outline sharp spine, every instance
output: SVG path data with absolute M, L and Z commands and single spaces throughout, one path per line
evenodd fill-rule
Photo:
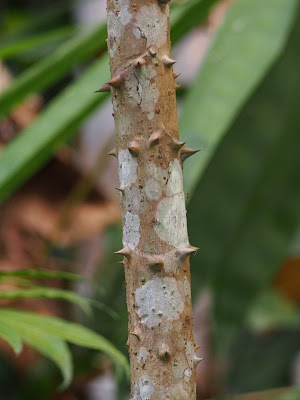
M 113 156 L 117 158 L 117 151 L 115 147 L 114 149 L 112 149 L 109 153 L 108 151 L 107 155 Z
M 161 133 L 159 131 L 152 133 L 152 134 L 149 139 L 149 143 L 150 147 L 158 144 L 161 137 Z
M 120 88 L 124 80 L 124 78 L 122 74 L 119 74 L 115 76 L 108 82 L 108 86 L 109 85 L 115 88 Z
M 177 90 L 181 87 L 183 86 L 175 83 L 175 90 Z
M 183 261 L 189 256 L 192 254 L 196 253 L 199 249 L 198 247 L 190 246 L 188 247 L 180 248 L 177 250 L 177 254 L 179 258 Z
M 176 74 L 178 73 L 173 73 L 174 80 L 175 79 L 176 79 L 182 74 L 180 73 Z
M 204 358 L 200 358 L 196 356 L 194 356 L 194 364 L 195 368 L 198 366 L 201 361 L 203 361 Z
M 128 149 L 130 153 L 134 156 L 138 156 L 138 155 L 140 151 L 140 147 L 138 143 L 134 142 L 132 142 L 131 144 L 130 142 Z
M 169 68 L 171 68 L 176 62 L 177 61 L 172 59 L 166 55 L 164 56 L 163 56 L 162 60 L 165 66 Z
M 185 145 L 185 142 L 180 141 L 179 139 L 173 138 L 170 144 L 170 146 L 173 150 L 178 151 Z
M 184 146 L 181 148 L 180 157 L 182 164 L 186 159 L 200 151 L 201 150 L 195 150 L 186 146 Z
M 118 251 L 113 254 L 117 254 L 122 255 L 125 257 L 129 258 L 131 254 L 131 253 L 130 249 L 126 246 L 125 247 Z
M 104 84 L 104 85 L 94 92 L 94 93 L 105 92 L 111 92 L 111 88 L 109 84 L 107 83 Z

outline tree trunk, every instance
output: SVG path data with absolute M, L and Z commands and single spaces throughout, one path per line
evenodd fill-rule
M 129 324 L 128 346 L 131 369 L 131 400 L 138 400 L 195 400 L 195 366 L 200 360 L 194 354 L 193 327 L 190 282 L 189 255 L 197 250 L 189 244 L 187 229 L 185 199 L 183 188 L 182 163 L 189 156 L 196 152 L 186 147 L 178 138 L 175 77 L 172 66 L 174 62 L 170 56 L 169 7 L 167 0 L 108 0 L 108 44 L 112 77 L 99 91 L 111 91 L 113 103 L 116 131 L 116 149 L 109 153 L 118 157 L 121 205 L 123 216 L 123 249 L 117 252 L 124 256 Z

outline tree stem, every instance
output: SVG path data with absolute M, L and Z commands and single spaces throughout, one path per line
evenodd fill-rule
M 171 55 L 168 1 L 156 0 L 108 0 L 108 43 L 112 79 L 99 90 L 112 92 L 116 132 L 116 148 L 110 153 L 117 157 L 119 166 L 120 192 L 123 221 L 123 249 L 117 252 L 124 256 L 129 326 L 128 346 L 131 369 L 131 400 L 195 400 L 195 362 L 194 349 L 189 260 L 189 255 L 197 250 L 189 244 L 187 229 L 185 199 L 183 188 L 182 162 L 196 151 L 186 147 L 178 138 L 176 92 Z

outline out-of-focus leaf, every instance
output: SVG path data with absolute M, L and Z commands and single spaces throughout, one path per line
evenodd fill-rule
M 37 47 L 53 42 L 64 40 L 69 37 L 75 32 L 75 27 L 71 27 L 67 27 L 59 28 L 55 30 L 40 34 L 21 40 L 16 41 L 0 48 L 0 59 L 5 60 L 3 59 L 8 59 L 22 53 Z
M 58 79 L 71 69 L 73 65 L 87 58 L 98 51 L 104 50 L 105 46 L 105 39 L 107 35 L 105 24 L 101 24 L 92 30 L 89 34 L 81 35 L 69 41 L 63 45 L 56 51 L 26 71 L 11 84 L 0 96 L 0 116 L 8 112 L 30 94 L 43 89 Z M 98 83 L 100 87 L 101 82 Z
M 117 369 L 124 372 L 128 375 L 129 372 L 127 358 L 120 352 L 106 339 L 100 335 L 80 325 L 70 322 L 65 321 L 59 318 L 35 314 L 35 313 L 2 308 L 0 311 L 0 320 L 5 322 L 16 329 L 21 326 L 29 326 L 27 327 L 33 326 L 43 332 L 57 337 L 74 344 L 101 351 L 108 355 L 115 363 Z
M 300 394 L 299 390 L 295 389 L 288 387 L 290 388 L 283 388 L 267 390 L 253 393 L 242 394 L 237 396 L 234 396 L 233 400 L 290 400 L 299 399 L 299 397 L 293 397 L 297 394 Z
M 41 165 L 65 142 L 87 115 L 91 113 L 97 106 L 107 98 L 105 94 L 97 95 L 91 94 L 96 88 L 109 79 L 108 57 L 103 57 L 92 65 L 79 80 L 68 88 L 52 102 L 50 106 L 41 114 L 38 120 L 10 143 L 0 154 L 0 203 L 23 181 L 31 175 Z M 76 40 L 70 45 L 71 49 L 62 49 L 37 66 L 37 70 L 31 69 L 27 75 L 23 75 L 0 96 L 0 113 L 6 112 L 19 101 L 33 91 L 45 86 L 56 77 L 80 59 L 80 51 L 85 56 L 93 50 L 102 48 L 102 37 L 107 28 L 101 26 L 89 36 L 80 41 Z M 190 30 L 192 25 L 185 21 Z M 182 17 L 186 16 L 182 8 Z M 205 9 L 208 5 L 204 1 Z M 105 42 L 103 38 L 103 47 Z
M 55 336 L 47 334 L 47 333 L 28 325 L 16 323 L 16 324 L 13 323 L 24 339 L 26 343 L 37 350 L 46 357 L 53 361 L 57 365 L 61 372 L 63 377 L 63 381 L 61 385 L 60 384 L 60 389 L 63 389 L 70 385 L 72 379 L 73 373 L 73 368 L 71 354 L 69 349 L 66 343 L 62 340 Z
M 18 184 L 28 177 L 58 149 L 70 136 L 85 118 L 100 104 L 107 98 L 107 95 L 93 93 L 101 83 L 109 80 L 109 68 L 106 56 L 97 61 L 87 70 L 83 76 L 70 86 L 52 102 L 50 106 L 43 112 L 35 123 L 21 133 L 0 152 L 0 202 L 4 200 Z
M 179 3 L 175 3 L 171 8 L 170 18 L 171 26 L 171 39 L 173 45 L 186 34 L 193 27 L 200 25 L 201 22 L 206 19 L 211 9 L 219 0 L 191 0 Z
M 5 270 L 7 271 L 0 270 L 0 278 L 13 277 L 23 278 L 38 279 L 62 279 L 74 281 L 84 281 L 85 279 L 79 275 L 73 273 L 55 270 L 39 269 L 21 269 L 17 270 Z
M 248 323 L 252 329 L 260 331 L 272 328 L 300 328 L 300 312 L 286 299 L 280 296 L 273 290 L 270 289 L 264 292 L 256 299 L 247 316 Z
M 71 291 L 61 289 L 46 287 L 47 286 L 40 287 L 35 286 L 28 289 L 17 289 L 1 291 L 0 294 L 0 299 L 9 299 L 30 298 L 34 298 L 57 299 L 64 300 L 75 304 L 82 308 L 86 313 L 91 313 L 90 301 L 89 300 Z
M 300 182 L 299 178 L 300 162 L 300 136 L 298 131 L 300 122 L 298 109 L 300 88 L 298 49 L 300 37 L 299 24 L 295 24 L 295 28 L 283 57 L 253 97 L 221 144 L 199 185 L 190 205 L 190 225 L 192 243 L 201 245 L 201 249 L 195 257 L 200 267 L 194 271 L 194 289 L 201 282 L 208 283 L 214 280 L 215 310 L 219 350 L 226 351 L 236 329 L 246 315 L 248 307 L 263 287 L 269 286 L 286 252 L 299 223 L 300 215 Z
M 22 349 L 22 341 L 20 336 L 16 330 L 8 325 L 4 322 L 0 320 L 0 338 L 5 340 L 12 348 L 16 354 L 20 353 Z
M 211 158 L 220 140 L 245 101 L 263 77 L 270 66 L 278 56 L 284 45 L 296 8 L 297 0 L 273 0 L 272 4 L 258 0 L 235 1 L 228 12 L 224 23 L 219 30 L 200 71 L 198 78 L 189 92 L 185 101 L 180 120 L 180 126 L 181 138 L 194 148 L 203 150 L 197 157 L 186 161 L 186 167 L 184 173 L 185 187 L 188 192 L 192 192 Z
M 21 337 L 26 343 L 40 352 L 55 363 L 59 368 L 63 376 L 63 382 L 62 387 L 66 387 L 70 384 L 72 377 L 72 369 L 73 371 L 71 355 L 65 342 L 58 337 L 47 333 L 41 325 L 36 325 L 28 321 L 24 322 L 17 319 L 13 320 L 8 314 L 4 317 L 0 314 L 0 336 L 7 340 L 14 349 L 16 353 L 19 353 L 22 347 Z M 22 310 L 17 313 L 22 313 Z

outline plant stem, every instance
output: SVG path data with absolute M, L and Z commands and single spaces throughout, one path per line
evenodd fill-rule
M 182 162 L 195 152 L 178 139 L 175 74 L 172 67 L 175 62 L 171 57 L 168 1 L 150 0 L 108 0 L 108 43 L 112 79 L 98 91 L 111 91 L 113 103 L 116 131 L 116 148 L 110 153 L 118 158 L 120 185 L 119 189 L 123 219 L 123 249 L 117 252 L 124 256 L 129 326 L 128 346 L 131 369 L 131 400 L 138 400 L 195 400 L 195 366 L 201 360 L 194 356 L 194 347 L 190 279 L 189 256 L 198 249 L 189 245 L 187 229 L 185 199 L 183 188 Z

